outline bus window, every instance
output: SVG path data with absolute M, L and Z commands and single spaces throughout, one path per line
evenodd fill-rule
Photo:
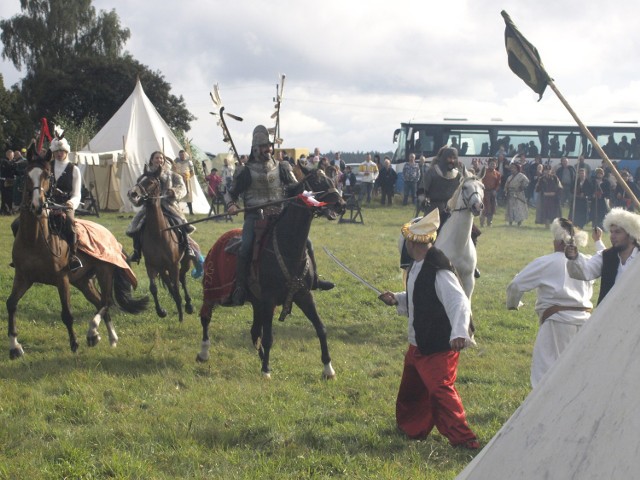
M 455 138 L 458 146 L 457 146 L 460 156 L 489 156 L 490 137 L 488 129 L 486 130 L 474 129 L 456 129 L 449 132 L 449 145 L 453 145 L 451 139 Z
M 516 154 L 523 153 L 528 157 L 532 158 L 541 154 L 541 145 L 540 137 L 537 131 L 518 130 L 520 131 L 498 129 L 497 137 L 498 139 L 498 143 L 504 146 L 510 157 Z
M 429 156 L 433 156 L 437 153 L 435 145 L 435 137 L 433 133 L 425 130 L 418 130 L 414 137 L 415 141 L 414 146 L 414 150 L 410 153 L 414 153 L 418 159 L 421 155 Z
M 595 136 L 597 141 L 610 159 L 623 159 L 638 158 L 638 140 L 636 136 L 629 132 L 613 131 L 600 131 Z M 599 155 L 595 149 L 592 149 L 592 158 L 599 158 Z
M 548 134 L 549 140 L 547 157 L 548 156 L 555 158 L 565 156 L 571 158 L 576 158 L 583 153 L 582 151 L 582 136 L 578 130 L 569 132 L 565 130 L 562 131 L 551 128 Z

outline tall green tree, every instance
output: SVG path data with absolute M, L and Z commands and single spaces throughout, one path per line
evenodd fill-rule
M 77 125 L 86 117 L 95 117 L 99 127 L 103 126 L 132 92 L 137 78 L 141 80 L 148 96 L 170 127 L 176 130 L 188 131 L 195 117 L 187 110 L 183 97 L 170 94 L 171 87 L 160 72 L 153 71 L 122 51 L 131 32 L 121 26 L 115 10 L 97 13 L 89 0 L 21 0 L 22 13 L 7 20 L 0 21 L 1 37 L 4 47 L 2 55 L 20 69 L 24 67 L 27 73 L 20 85 L 21 102 L 20 109 L 29 115 L 35 125 L 42 116 L 51 119 L 57 117 L 69 118 Z
M 22 14 L 0 21 L 1 39 L 4 46 L 3 58 L 10 60 L 19 71 L 24 66 L 29 71 L 63 65 L 69 56 L 89 56 L 96 55 L 115 58 L 121 55 L 125 44 L 131 35 L 129 29 L 121 28 L 119 18 L 115 11 L 97 13 L 90 0 L 21 0 Z

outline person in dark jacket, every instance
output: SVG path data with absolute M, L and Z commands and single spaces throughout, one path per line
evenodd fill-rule
M 391 162 L 389 158 L 385 157 L 383 164 L 379 172 L 379 174 L 375 182 L 376 186 L 380 189 L 381 195 L 381 204 L 385 205 L 387 202 L 390 207 L 392 204 L 393 198 L 395 191 L 395 187 L 397 178 L 397 174 L 391 166 Z
M 396 402 L 396 421 L 399 428 L 411 439 L 424 439 L 435 426 L 453 445 L 476 450 L 480 447 L 475 434 L 468 426 L 464 409 L 459 395 L 454 385 L 457 374 L 457 367 L 460 350 L 472 344 L 473 340 L 470 328 L 471 307 L 449 260 L 444 253 L 433 246 L 440 221 L 438 209 L 434 210 L 417 222 L 404 224 L 402 231 L 409 253 L 413 260 L 408 272 L 405 291 L 397 293 L 386 291 L 378 297 L 387 305 L 396 306 L 398 313 L 409 317 L 409 348 L 405 356 L 402 378 Z

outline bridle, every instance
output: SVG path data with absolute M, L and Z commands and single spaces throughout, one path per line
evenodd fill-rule
M 469 177 L 464 177 L 461 181 L 459 186 L 452 200 L 452 204 L 456 204 L 459 196 L 462 195 L 463 207 L 455 208 L 450 212 L 454 212 L 466 210 L 470 210 L 472 205 L 473 205 L 472 200 L 474 196 L 478 196 L 478 203 L 483 204 L 482 199 L 479 191 L 475 190 L 467 197 L 463 196 L 464 186 L 466 182 L 479 180 L 474 175 Z

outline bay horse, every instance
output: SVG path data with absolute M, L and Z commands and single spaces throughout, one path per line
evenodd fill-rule
M 477 254 L 475 246 L 471 238 L 471 231 L 473 223 L 473 218 L 479 216 L 483 209 L 484 186 L 480 178 L 473 175 L 467 174 L 461 178 L 460 183 L 447 205 L 451 214 L 439 231 L 434 245 L 439 249 L 444 252 L 456 269 L 467 297 L 471 299 L 475 284 L 474 274 L 477 263 Z
M 145 223 L 142 233 L 142 252 L 149 281 L 149 288 L 154 300 L 156 313 L 161 318 L 166 318 L 167 312 L 160 304 L 158 298 L 158 289 L 156 283 L 158 276 L 171 295 L 176 305 L 179 321 L 183 322 L 183 315 L 182 300 L 180 290 L 181 284 L 185 298 L 185 310 L 187 314 L 193 314 L 192 300 L 187 288 L 186 275 L 192 263 L 191 258 L 186 255 L 184 246 L 180 244 L 179 233 L 174 229 L 167 229 L 171 227 L 162 210 L 161 202 L 162 196 L 160 179 L 161 169 L 152 172 L 145 169 L 144 173 L 128 193 L 129 198 L 135 206 L 145 205 L 146 211 Z
M 61 304 L 61 318 L 67 329 L 72 352 L 77 351 L 78 345 L 73 326 L 74 320 L 70 305 L 70 285 L 76 286 L 97 310 L 97 314 L 89 321 L 87 340 L 88 346 L 95 346 L 101 340 L 97 328 L 103 318 L 107 329 L 111 346 L 116 347 L 118 337 L 112 324 L 109 311 L 113 301 L 126 312 L 136 314 L 144 310 L 148 303 L 148 298 L 133 299 L 130 292 L 137 282 L 135 276 L 127 265 L 119 243 L 107 229 L 92 222 L 84 221 L 87 229 L 99 233 L 106 243 L 96 245 L 96 250 L 109 250 L 105 254 L 113 263 L 96 258 L 79 248 L 77 254 L 84 266 L 72 273 L 68 267 L 68 243 L 58 233 L 55 222 L 50 223 L 52 209 L 44 197 L 50 188 L 51 164 L 44 159 L 32 155 L 27 168 L 19 219 L 20 223 L 12 249 L 12 258 L 15 269 L 12 291 L 6 302 L 8 317 L 9 354 L 11 359 L 22 358 L 24 351 L 17 338 L 16 313 L 19 301 L 34 283 L 38 283 L 56 286 Z M 95 280 L 100 288 L 96 289 Z
M 276 306 L 282 305 L 281 321 L 290 311 L 292 303 L 296 304 L 311 322 L 320 341 L 323 378 L 330 379 L 336 376 L 332 366 L 327 343 L 326 329 L 318 313 L 311 289 L 315 273 L 307 251 L 308 236 L 313 218 L 317 216 L 324 216 L 332 221 L 344 210 L 344 201 L 330 178 L 320 169 L 307 170 L 303 168 L 304 178 L 296 185 L 279 216 L 267 230 L 262 238 L 260 254 L 250 276 L 248 299 L 253 309 L 253 323 L 251 329 L 251 338 L 262 362 L 261 372 L 264 378 L 270 378 L 271 372 L 269 361 L 270 350 L 273 344 L 272 323 Z M 231 239 L 241 236 L 242 229 L 236 229 L 223 234 L 210 250 L 205 261 L 203 284 L 204 299 L 200 314 L 203 333 L 201 349 L 196 358 L 200 363 L 209 360 L 210 341 L 208 332 L 213 309 L 216 305 L 231 306 L 230 297 L 234 287 L 236 255 L 225 251 Z M 319 192 L 316 197 L 320 204 L 314 205 L 302 195 L 304 190 Z

